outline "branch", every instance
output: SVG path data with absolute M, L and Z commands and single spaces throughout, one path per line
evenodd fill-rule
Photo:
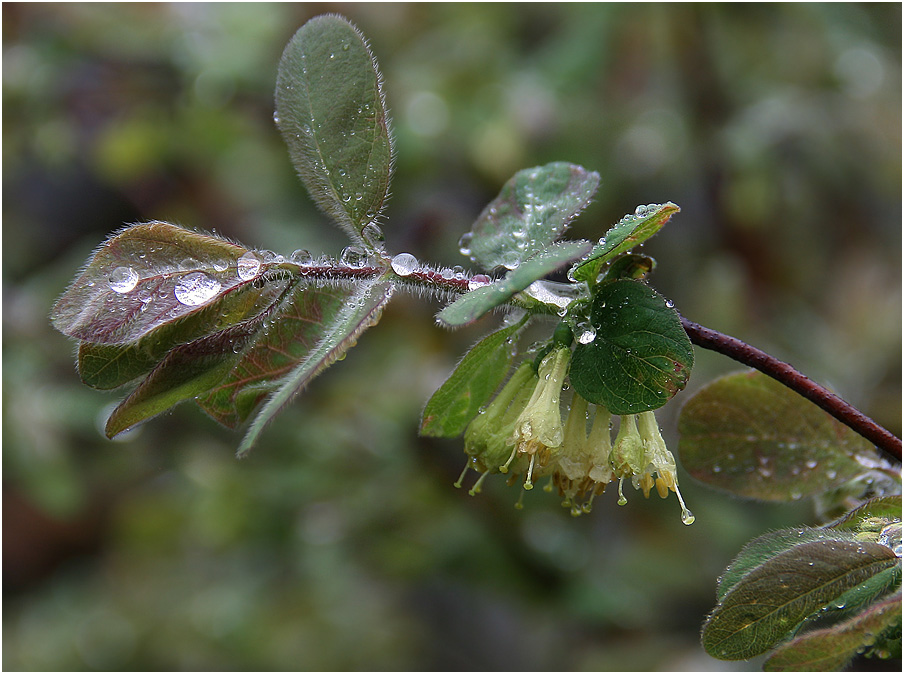
M 887 430 L 839 397 L 808 378 L 790 365 L 738 339 L 699 325 L 681 316 L 682 324 L 692 342 L 701 347 L 715 351 L 746 365 L 750 366 L 771 377 L 803 396 L 874 444 L 880 449 L 901 463 L 902 456 L 902 441 Z

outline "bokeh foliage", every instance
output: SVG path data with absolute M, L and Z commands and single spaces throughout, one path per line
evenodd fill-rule
M 741 337 L 794 363 L 900 435 L 901 273 L 901 11 L 899 5 L 549 5 L 4 4 L 3 9 L 3 267 L 4 669 L 705 669 L 714 665 L 698 645 L 698 627 L 714 600 L 714 580 L 742 544 L 766 530 L 796 525 L 813 517 L 804 502 L 790 507 L 732 501 L 684 482 L 697 523 L 685 529 L 666 503 L 635 501 L 623 511 L 605 494 L 591 517 L 572 520 L 540 493 L 515 512 L 509 490 L 489 488 L 479 500 L 450 487 L 461 468 L 460 442 L 417 437 L 420 409 L 463 351 L 493 326 L 489 320 L 451 335 L 434 327 L 430 302 L 397 301 L 374 332 L 272 427 L 251 459 L 234 461 L 235 437 L 187 406 L 114 444 L 102 439 L 104 408 L 118 397 L 88 390 L 77 380 L 70 346 L 46 321 L 48 308 L 94 245 L 125 223 L 158 218 L 206 229 L 286 253 L 300 247 L 337 253 L 343 244 L 300 187 L 272 118 L 276 65 L 288 38 L 307 18 L 339 10 L 363 29 L 381 63 L 398 154 L 386 228 L 389 247 L 447 265 L 462 264 L 456 240 L 516 170 L 555 161 L 574 162 L 601 174 L 601 188 L 571 233 L 593 240 L 637 204 L 674 200 L 683 210 L 643 251 L 658 258 L 655 287 L 693 320 Z M 734 366 L 722 358 L 698 352 L 689 393 Z M 670 404 L 662 421 L 674 450 L 674 409 Z

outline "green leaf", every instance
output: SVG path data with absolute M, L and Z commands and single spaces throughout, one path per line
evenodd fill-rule
M 78 355 L 78 371 L 84 383 L 99 389 L 111 389 L 122 385 L 149 371 L 163 359 L 170 350 L 177 346 L 194 340 L 212 331 L 217 331 L 241 320 L 259 315 L 274 304 L 291 281 L 284 273 L 271 272 L 259 277 L 252 282 L 212 302 L 199 311 L 168 322 L 159 324 L 136 342 L 125 344 L 100 344 L 84 342 L 80 344 Z
M 150 374 L 111 414 L 106 424 L 105 433 L 111 438 L 146 420 L 171 408 L 182 401 L 202 395 L 218 384 L 229 372 L 239 357 L 232 348 L 241 349 L 259 328 L 263 321 L 258 318 L 173 349 Z
M 391 297 L 395 285 L 380 278 L 360 283 L 353 294 L 325 327 L 322 338 L 280 382 L 278 387 L 266 401 L 251 425 L 239 448 L 238 455 L 243 456 L 249 452 L 267 423 L 285 407 L 313 378 L 338 359 L 354 345 L 362 332 L 378 322 L 383 309 Z
M 680 435 L 679 452 L 683 466 L 695 478 L 713 487 L 746 497 L 774 501 L 787 501 L 815 495 L 847 482 L 867 470 L 867 466 L 878 461 L 873 445 L 810 402 L 776 381 L 756 371 L 745 371 L 717 379 L 700 390 L 686 403 L 680 414 L 678 425 Z
M 557 162 L 520 171 L 506 183 L 499 194 L 483 211 L 473 225 L 470 234 L 465 236 L 462 251 L 488 271 L 501 266 L 512 269 L 535 254 L 544 250 L 564 233 L 568 225 L 589 203 L 599 184 L 599 175 L 576 165 L 563 162 Z
M 703 626 L 702 643 L 707 653 L 719 659 L 738 660 L 751 658 L 770 649 L 810 615 L 822 609 L 845 592 L 884 570 L 899 564 L 899 560 L 889 548 L 877 544 L 839 541 L 818 541 L 800 544 L 770 559 L 747 574 L 724 596 Z
M 600 283 L 592 300 L 589 320 L 596 333 L 592 341 L 575 347 L 570 374 L 571 383 L 577 393 L 590 402 L 602 405 L 615 415 L 634 414 L 659 408 L 686 385 L 694 360 L 693 349 L 677 313 L 664 298 L 640 281 L 622 279 Z
M 570 276 L 576 280 L 594 283 L 606 262 L 642 243 L 657 233 L 680 208 L 671 202 L 663 204 L 651 204 L 637 207 L 635 213 L 624 216 L 618 223 L 608 230 L 606 234 L 593 249 L 585 260 L 580 261 L 570 272 Z
M 884 635 L 896 635 L 900 641 L 902 608 L 901 594 L 900 593 L 874 605 L 844 622 L 834 626 L 810 632 L 794 639 L 778 648 L 763 665 L 764 671 L 796 671 L 821 672 L 842 670 L 855 656 L 874 644 Z
M 751 571 L 775 556 L 803 543 L 822 541 L 854 541 L 853 535 L 839 532 L 827 532 L 819 528 L 804 527 L 770 532 L 747 543 L 718 580 L 717 597 L 720 601 L 730 589 Z
M 373 248 L 372 238 L 363 236 L 364 229 L 378 218 L 388 195 L 392 161 L 392 148 L 380 77 L 375 60 L 362 34 L 344 18 L 336 15 L 324 15 L 313 18 L 299 29 L 287 45 L 279 65 L 276 92 L 276 119 L 294 165 L 314 201 L 356 243 Z
M 491 284 L 477 288 L 463 295 L 445 308 L 437 316 L 437 322 L 448 327 L 457 327 L 466 325 L 475 321 L 492 309 L 507 302 L 517 293 L 525 289 L 533 283 L 586 253 L 590 247 L 589 241 L 570 241 L 553 244 L 512 270 L 503 278 Z
M 95 344 L 118 345 L 136 342 L 156 331 L 156 336 L 141 347 L 164 353 L 168 348 L 223 328 L 265 308 L 272 296 L 270 282 L 263 279 L 278 275 L 288 276 L 292 272 L 276 269 L 278 264 L 257 259 L 256 273 L 239 275 L 238 261 L 249 250 L 230 241 L 162 222 L 152 222 L 132 226 L 112 236 L 95 253 L 84 270 L 53 307 L 51 318 L 54 326 L 66 335 Z
M 843 516 L 824 527 L 839 530 L 858 530 L 865 518 L 875 518 L 901 521 L 902 517 L 902 495 L 886 495 L 869 500 L 850 511 Z
M 235 428 L 245 423 L 266 396 L 274 391 L 286 376 L 313 351 L 356 295 L 356 288 L 324 287 L 297 287 L 289 299 L 280 308 L 253 344 L 246 348 L 228 376 L 208 393 L 196 401 L 200 407 L 218 422 L 230 428 Z
M 455 437 L 464 431 L 470 421 L 477 415 L 501 384 L 510 370 L 514 357 L 513 338 L 524 325 L 527 319 L 526 315 L 521 321 L 490 334 L 470 349 L 448 379 L 433 395 L 426 405 L 422 418 L 420 433 L 425 436 L 440 437 Z

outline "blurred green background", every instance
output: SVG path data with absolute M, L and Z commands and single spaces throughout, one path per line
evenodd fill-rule
M 48 309 L 98 243 L 123 224 L 159 218 L 217 232 L 260 248 L 338 252 L 344 241 L 306 197 L 272 121 L 272 92 L 282 47 L 305 20 L 326 11 L 344 13 L 365 32 L 380 63 L 394 123 L 397 163 L 385 228 L 388 248 L 445 265 L 462 264 L 455 242 L 515 170 L 563 159 L 601 172 L 602 190 L 571 232 L 594 240 L 637 204 L 673 200 L 683 210 L 644 250 L 660 262 L 651 282 L 689 318 L 757 344 L 826 383 L 898 435 L 901 431 L 901 13 L 900 4 L 671 5 L 649 4 L 3 4 L 3 667 L 7 670 L 358 670 L 745 670 L 758 664 L 715 662 L 698 647 L 699 627 L 715 600 L 715 578 L 745 542 L 767 530 L 813 521 L 812 506 L 743 503 L 681 479 L 696 525 L 683 527 L 675 500 L 647 502 L 633 493 L 624 509 L 607 493 L 589 516 L 572 519 L 551 495 L 536 490 L 516 512 L 517 490 L 492 482 L 478 499 L 451 487 L 464 461 L 460 442 L 417 438 L 420 408 L 468 346 L 493 327 L 493 318 L 454 335 L 434 327 L 432 301 L 399 297 L 346 360 L 328 371 L 271 426 L 248 461 L 232 458 L 239 440 L 188 404 L 113 443 L 98 431 L 117 396 L 82 387 L 73 366 L 73 345 L 49 326 Z M 701 351 L 688 393 L 737 364 Z M 660 420 L 673 449 L 675 415 L 687 392 L 665 408 Z

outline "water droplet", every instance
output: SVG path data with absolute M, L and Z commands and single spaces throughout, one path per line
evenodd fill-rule
M 274 123 L 278 126 L 280 123 L 280 119 L 277 112 L 274 112 L 273 117 Z
M 692 525 L 695 521 L 695 517 L 690 510 L 685 507 L 682 509 L 681 516 L 681 522 L 686 525 Z
M 290 262 L 300 265 L 308 265 L 312 263 L 313 259 L 311 253 L 304 249 L 297 249 L 290 255 Z
M 221 288 L 221 284 L 215 279 L 201 272 L 193 272 L 181 278 L 175 288 L 175 296 L 180 303 L 190 306 L 196 306 L 205 303 L 216 295 Z
M 453 270 L 450 268 L 445 268 L 440 271 L 441 277 L 446 280 L 449 280 L 453 278 L 454 274 Z
M 214 270 L 218 272 L 222 272 L 227 270 L 229 266 L 229 262 L 224 259 L 217 259 L 212 262 L 212 266 Z
M 577 341 L 581 344 L 588 344 L 594 341 L 596 335 L 596 331 L 593 326 L 587 325 L 577 336 Z
M 471 290 L 491 283 L 491 279 L 487 276 L 482 274 L 478 274 L 471 277 L 468 281 L 468 289 Z
M 340 254 L 339 262 L 349 267 L 358 268 L 365 266 L 367 262 L 367 254 L 365 250 L 357 246 L 348 246 L 343 249 Z
M 418 269 L 419 263 L 415 256 L 409 253 L 400 253 L 393 257 L 391 261 L 391 266 L 394 272 L 400 276 L 408 276 Z
M 513 270 L 519 267 L 521 260 L 521 255 L 516 251 L 506 251 L 502 257 L 502 264 L 506 269 Z
M 817 461 L 812 459 L 805 462 L 805 466 L 810 469 L 814 469 L 817 465 Z
M 365 225 L 361 232 L 363 238 L 373 249 L 381 249 L 385 238 L 384 234 L 381 228 L 374 223 L 370 223 Z
M 837 475 L 837 471 L 833 470 L 828 470 L 826 473 L 826 477 L 830 480 L 836 479 Z
M 122 266 L 114 269 L 109 278 L 110 289 L 118 293 L 126 293 L 134 289 L 138 282 L 139 276 L 137 272 L 131 268 Z
M 470 256 L 472 252 L 471 247 L 471 243 L 473 239 L 473 235 L 470 231 L 462 235 L 458 243 L 460 253 L 465 256 Z
M 247 281 L 256 277 L 259 272 L 261 265 L 260 259 L 252 252 L 248 251 L 239 258 L 237 262 L 237 274 L 240 279 Z

